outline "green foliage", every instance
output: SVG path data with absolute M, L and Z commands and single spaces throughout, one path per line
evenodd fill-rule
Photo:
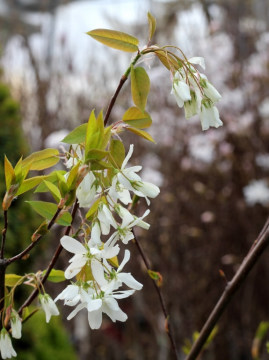
M 145 109 L 150 88 L 150 81 L 146 71 L 143 67 L 139 67 L 133 68 L 135 67 L 131 66 L 131 89 L 133 101 L 136 106 L 143 112 Z
M 51 220 L 55 214 L 58 208 L 56 204 L 48 202 L 40 201 L 27 201 L 37 213 L 43 217 L 48 220 Z M 55 222 L 63 226 L 68 226 L 71 224 L 72 218 L 70 213 L 69 212 L 65 212 L 64 214 L 63 212 Z
M 138 51 L 138 46 L 139 40 L 134 37 L 128 34 L 118 31 L 111 30 L 105 29 L 96 29 L 88 32 L 86 33 L 96 40 L 102 43 L 107 46 L 120 50 L 128 52 L 134 52 Z
M 53 317 L 48 325 L 45 322 L 45 314 L 41 311 L 39 311 L 23 325 L 22 339 L 18 340 L 13 340 L 14 346 L 16 348 L 18 360 L 49 360 L 53 359 L 62 360 L 77 360 L 69 339 L 60 317 Z M 32 330 L 36 328 L 36 332 Z

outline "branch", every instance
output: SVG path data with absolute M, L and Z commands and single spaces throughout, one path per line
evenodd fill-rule
M 128 78 L 129 75 L 131 70 L 131 66 L 135 64 L 141 56 L 140 52 L 138 52 L 138 53 L 133 61 L 130 66 L 125 73 L 121 78 L 117 88 L 113 96 L 110 101 L 108 108 L 105 115 L 104 121 L 104 125 L 106 126 L 108 122 L 110 114 L 112 110 L 116 100 L 122 87 Z
M 166 308 L 165 302 L 160 288 L 157 284 L 155 280 L 152 279 L 155 289 L 157 292 L 163 313 L 165 318 L 166 324 L 166 331 L 168 335 L 173 351 L 175 360 L 176 359 L 178 359 L 177 353 L 175 340 L 171 329 L 170 321 L 167 309 Z M 145 265 L 148 271 L 149 269 L 150 271 L 150 265 L 142 248 L 140 242 L 136 236 L 133 228 L 132 230 L 133 234 L 136 245 Z
M 7 214 L 7 210 L 4 210 L 4 229 L 2 231 L 2 240 L 0 254 L 0 259 L 4 259 L 4 252 L 6 236 L 7 231 L 8 227 L 8 221 Z
M 35 241 L 34 241 L 20 253 L 11 258 L 10 257 L 7 261 L 7 266 L 16 261 L 21 259 L 31 251 L 39 242 L 43 236 L 44 235 L 40 235 L 38 239 Z M 52 219 L 50 221 L 47 228 L 48 228 L 49 231 L 54 224 L 56 220 L 62 209 L 60 208 L 58 208 Z
M 247 276 L 259 259 L 269 244 L 269 217 L 266 223 L 259 235 L 252 246 L 251 249 L 243 261 L 241 265 L 230 282 L 228 282 L 226 287 L 203 327 L 197 340 L 193 345 L 191 350 L 185 360 L 195 360 L 201 351 L 207 339 L 210 334 L 224 311 L 230 302 L 233 296 L 243 283 Z
M 42 280 L 42 286 L 45 283 L 52 269 L 56 262 L 59 257 L 62 250 L 63 249 L 61 245 L 59 244 L 49 264 L 46 272 Z M 22 315 L 23 309 L 31 304 L 33 300 L 38 296 L 39 290 L 35 289 L 26 300 L 23 305 L 22 305 L 18 311 L 18 315 Z M 77 201 L 76 199 L 72 212 L 72 220 L 71 224 L 67 227 L 65 232 L 64 235 L 69 235 L 70 232 L 75 218 L 75 216 L 79 206 Z

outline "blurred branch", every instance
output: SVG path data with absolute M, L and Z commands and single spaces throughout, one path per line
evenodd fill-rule
M 195 360 L 201 351 L 206 341 L 219 319 L 237 291 L 244 282 L 247 276 L 259 259 L 269 244 L 269 217 L 258 237 L 255 241 L 251 249 L 243 261 L 241 265 L 230 282 L 228 282 L 225 289 L 203 327 L 198 338 L 194 344 L 190 352 L 186 358 L 186 360 Z
M 178 359 L 176 347 L 176 343 L 171 329 L 170 320 L 169 316 L 165 303 L 160 287 L 159 287 L 154 279 L 152 279 L 155 289 L 157 292 L 161 306 L 165 319 L 165 323 L 166 331 L 170 340 L 174 355 L 175 359 Z M 135 243 L 141 256 L 146 267 L 147 271 L 150 271 L 150 265 L 142 248 L 140 242 L 136 236 L 136 235 L 133 228 L 132 230 L 134 237 Z

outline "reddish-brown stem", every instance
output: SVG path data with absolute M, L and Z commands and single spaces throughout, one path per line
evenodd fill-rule
M 172 332 L 171 327 L 169 316 L 165 303 L 160 287 L 157 285 L 156 281 L 152 279 L 153 284 L 158 295 L 161 306 L 162 311 L 164 315 L 166 323 L 166 331 L 168 335 L 174 355 L 174 359 L 178 359 L 178 357 L 176 347 L 176 343 Z M 132 230 L 134 237 L 135 243 L 142 258 L 147 270 L 150 270 L 150 265 L 148 260 L 136 235 L 135 234 L 134 229 L 132 229 Z
M 7 210 L 4 210 L 4 227 L 2 231 L 2 240 L 0 254 L 0 259 L 4 259 L 4 252 L 6 237 L 6 235 L 8 227 L 8 223 Z
M 108 108 L 105 115 L 104 121 L 104 125 L 106 126 L 108 122 L 110 114 L 112 110 L 116 100 L 122 87 L 128 78 L 129 75 L 131 70 L 131 66 L 136 64 L 136 63 L 141 56 L 141 54 L 142 53 L 138 52 L 135 58 L 132 62 L 130 67 L 129 67 L 125 73 L 121 78 L 117 88 L 113 96 L 110 101 Z
M 41 281 L 43 286 L 46 281 L 52 269 L 56 262 L 59 257 L 62 250 L 63 249 L 61 245 L 59 244 L 48 266 L 45 274 Z M 32 302 L 37 296 L 40 290 L 36 289 L 35 289 L 26 300 L 23 305 L 22 305 L 18 311 L 18 314 L 21 315 L 24 308 L 30 305 Z M 67 227 L 64 234 L 68 236 L 70 232 L 75 218 L 75 216 L 79 206 L 77 199 L 76 201 L 72 211 L 72 220 L 71 224 Z
M 25 256 L 37 245 L 43 236 L 41 234 L 40 236 L 37 240 L 33 242 L 22 251 L 22 252 L 7 260 L 7 266 L 15 261 L 22 259 Z M 52 219 L 50 221 L 47 228 L 50 230 L 57 218 L 62 209 L 58 208 Z
M 195 360 L 200 353 L 203 348 L 205 344 L 207 339 L 217 323 L 222 314 L 232 299 L 234 295 L 243 283 L 249 273 L 255 265 L 269 244 L 269 217 L 265 225 L 241 265 L 230 282 L 228 282 L 226 287 L 203 327 L 198 338 L 192 347 L 190 352 L 185 360 Z
M 120 91 L 122 87 L 126 81 L 128 77 L 124 74 L 121 78 L 117 88 L 110 102 L 107 110 L 105 116 L 104 121 L 104 125 L 106 126 L 108 122 L 110 114 L 117 98 Z

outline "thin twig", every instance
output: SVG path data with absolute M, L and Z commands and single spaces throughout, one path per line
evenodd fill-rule
M 39 242 L 43 236 L 41 234 L 38 239 L 35 241 L 34 241 L 23 250 L 22 252 L 7 260 L 7 265 L 9 265 L 15 261 L 19 260 L 21 259 L 31 251 Z M 62 209 L 58 208 L 52 219 L 50 221 L 47 227 L 48 230 L 50 230 L 57 218 Z
M 219 319 L 231 300 L 233 296 L 237 291 L 243 283 L 247 276 L 259 259 L 269 244 L 269 219 L 268 217 L 266 224 L 263 228 L 251 249 L 251 250 L 246 256 L 238 270 L 232 279 L 227 285 L 225 289 L 207 320 L 202 329 L 198 338 L 192 347 L 190 352 L 186 358 L 186 360 L 195 360 L 201 351 L 208 337 L 212 331 Z
M 165 318 L 166 324 L 166 331 L 170 340 L 175 359 L 179 359 L 178 358 L 176 347 L 176 343 L 172 332 L 171 327 L 169 316 L 165 303 L 160 287 L 157 285 L 156 281 L 152 279 L 152 281 L 158 295 L 162 310 L 163 313 Z M 148 260 L 136 235 L 134 231 L 134 229 L 132 229 L 132 230 L 134 237 L 135 243 L 142 258 L 147 270 L 150 270 L 150 265 Z
M 104 122 L 105 127 L 108 123 L 109 117 L 114 106 L 116 100 L 122 87 L 128 78 L 129 75 L 131 70 L 131 66 L 136 64 L 136 63 L 141 56 L 141 54 L 139 51 L 135 58 L 132 62 L 130 67 L 129 67 L 125 73 L 121 78 L 117 88 L 113 96 L 110 101 L 108 108 L 105 115 Z
M 41 282 L 43 286 L 46 281 L 61 252 L 63 248 L 60 244 L 59 244 L 47 268 L 47 270 Z M 30 295 L 23 304 L 18 311 L 18 315 L 22 315 L 23 309 L 31 304 L 32 302 L 37 296 L 39 292 L 38 288 L 37 287 Z M 71 216 L 72 216 L 72 220 L 71 224 L 67 227 L 64 234 L 68 236 L 70 232 L 75 218 L 75 216 L 79 206 L 77 199 L 76 201 L 73 208 Z
M 7 210 L 4 210 L 4 229 L 2 231 L 2 239 L 0 255 L 0 259 L 4 259 L 4 252 L 6 237 L 6 235 L 8 227 L 8 221 Z

